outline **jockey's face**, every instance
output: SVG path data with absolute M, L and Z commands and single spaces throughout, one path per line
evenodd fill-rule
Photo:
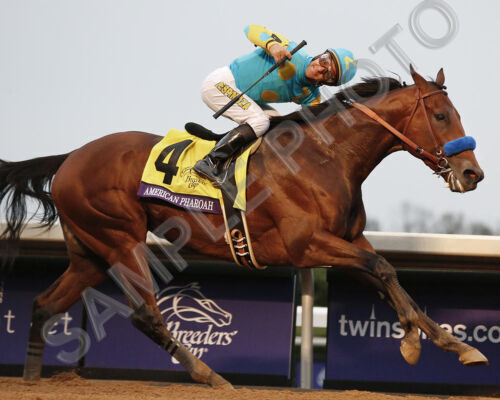
M 337 74 L 336 66 L 328 52 L 323 54 L 328 56 L 326 58 L 320 57 L 315 59 L 307 66 L 306 71 L 306 77 L 312 81 L 316 83 L 323 83 L 332 79 L 332 77 L 334 81 Z

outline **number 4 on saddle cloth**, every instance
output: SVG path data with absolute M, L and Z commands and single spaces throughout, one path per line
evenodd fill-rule
M 138 192 L 139 197 L 163 200 L 169 204 L 195 212 L 218 214 L 223 214 L 226 230 L 225 239 L 229 246 L 234 259 L 237 264 L 251 268 L 263 269 L 267 267 L 258 265 L 253 253 L 245 215 L 246 207 L 246 184 L 247 166 L 249 157 L 258 147 L 261 140 L 258 140 L 227 166 L 228 179 L 223 191 L 214 187 L 211 182 L 201 177 L 194 171 L 193 166 L 208 153 L 215 146 L 215 142 L 202 139 L 180 130 L 171 129 L 164 138 L 153 147 L 143 172 Z M 239 221 L 230 227 L 228 223 L 229 219 Z

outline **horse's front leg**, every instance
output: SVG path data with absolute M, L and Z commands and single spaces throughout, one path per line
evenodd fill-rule
M 407 362 L 412 365 L 417 364 L 421 350 L 418 327 L 418 312 L 412 305 L 416 305 L 399 283 L 395 270 L 384 258 L 380 257 L 380 259 L 376 262 L 380 263 L 379 268 L 387 269 L 388 273 L 384 279 L 380 274 L 364 274 L 356 276 L 361 280 L 368 281 L 372 286 L 376 288 L 379 294 L 398 314 L 399 320 L 401 325 L 405 331 L 406 336 L 401 342 L 400 350 L 402 355 Z M 357 239 L 353 241 L 353 244 L 375 255 L 375 251 L 364 235 L 360 235 Z M 403 306 L 405 308 L 409 308 L 412 310 L 402 318 L 398 310 Z
M 294 265 L 301 267 L 329 265 L 345 269 L 354 272 L 358 275 L 365 275 L 376 281 L 378 287 L 382 288 L 381 292 L 385 294 L 390 305 L 396 310 L 400 323 L 406 334 L 401 343 L 401 352 L 406 361 L 413 365 L 418 361 L 421 349 L 418 327 L 418 314 L 408 301 L 408 297 L 399 284 L 394 268 L 382 257 L 333 235 L 327 231 L 321 231 L 313 232 L 307 241 L 297 239 L 295 232 L 301 232 L 297 229 L 283 230 L 285 246 Z
M 377 260 L 369 273 L 374 278 L 378 281 L 383 290 L 379 292 L 385 294 L 384 298 L 389 305 L 397 312 L 400 323 L 406 334 L 405 338 L 401 340 L 400 350 L 403 357 L 409 364 L 414 365 L 418 362 L 421 350 L 421 346 L 418 327 L 418 314 L 413 301 L 399 283 L 395 270 L 383 257 L 377 255 Z
M 473 347 L 459 340 L 441 327 L 424 313 L 402 287 L 400 289 L 407 301 L 417 314 L 417 324 L 433 342 L 438 347 L 445 351 L 455 352 L 459 357 L 459 361 L 466 365 L 488 365 L 488 360 L 483 354 Z M 390 299 L 384 285 L 379 279 L 370 276 L 366 277 L 370 282 L 382 295 L 391 307 L 395 308 Z M 352 243 L 366 250 L 375 254 L 375 251 L 371 245 L 365 237 L 362 235 Z

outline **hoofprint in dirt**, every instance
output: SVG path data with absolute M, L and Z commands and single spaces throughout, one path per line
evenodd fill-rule
M 75 374 L 63 373 L 49 379 L 43 379 L 37 382 L 26 382 L 19 378 L 0 378 L 0 399 L 5 400 L 135 400 L 155 400 L 159 399 L 180 400 L 261 400 L 316 400 L 436 400 L 440 399 L 455 400 L 490 400 L 486 397 L 454 397 L 386 394 L 360 391 L 328 391 L 324 390 L 306 391 L 287 389 L 263 389 L 242 387 L 234 389 L 215 389 L 200 385 L 192 384 L 188 385 L 172 384 L 165 384 L 154 382 L 113 381 L 84 379 Z

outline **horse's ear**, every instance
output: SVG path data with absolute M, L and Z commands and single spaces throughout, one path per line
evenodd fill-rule
M 427 81 L 420 75 L 414 69 L 412 64 L 410 64 L 410 72 L 413 79 L 416 85 L 422 90 L 424 90 L 427 86 Z
M 435 81 L 438 86 L 443 86 L 445 81 L 445 77 L 444 73 L 443 68 L 441 68 L 438 73 Z

